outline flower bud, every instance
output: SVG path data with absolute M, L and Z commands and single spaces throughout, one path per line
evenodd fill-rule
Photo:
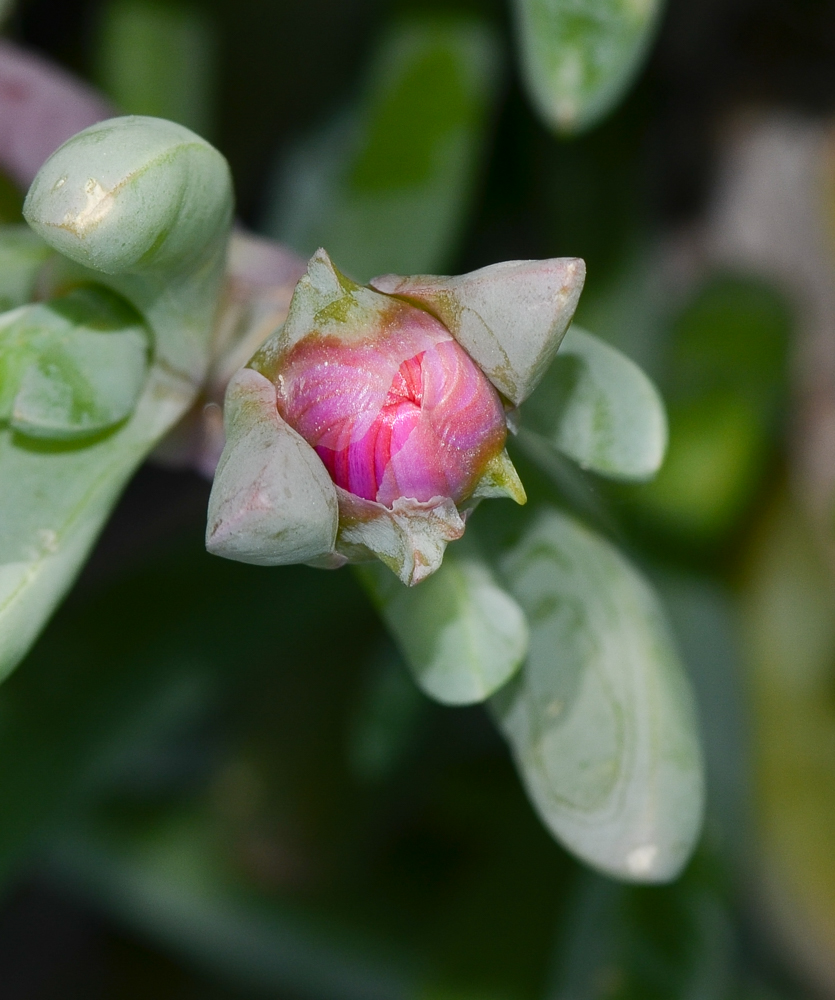
M 447 543 L 462 536 L 469 511 L 484 497 L 505 496 L 524 504 L 525 492 L 504 447 L 508 428 L 506 404 L 499 390 L 512 383 L 515 404 L 527 394 L 566 330 L 582 281 L 581 261 L 518 262 L 455 279 L 415 279 L 414 295 L 356 285 L 338 272 L 324 251 L 319 250 L 296 288 L 285 324 L 263 346 L 248 365 L 275 388 L 276 427 L 269 450 L 252 430 L 239 431 L 237 421 L 227 421 L 227 443 L 210 500 L 207 546 L 213 553 L 239 559 L 259 548 L 261 562 L 288 562 L 290 515 L 264 501 L 294 492 L 281 478 L 290 464 L 289 449 L 304 440 L 329 476 L 329 489 L 319 484 L 322 512 L 335 500 L 339 507 L 335 544 L 317 553 L 305 547 L 306 562 L 327 567 L 379 558 L 410 586 L 438 569 Z M 320 532 L 306 531 L 306 538 L 330 538 L 324 512 Z M 233 470 L 255 469 L 246 485 L 235 479 Z M 250 383 L 236 380 L 237 408 Z M 233 462 L 229 457 L 236 447 L 253 455 Z M 387 276 L 380 284 L 404 284 L 411 280 Z M 265 553 L 263 539 L 285 540 Z M 253 538 L 239 539 L 241 529 Z M 313 485 L 306 475 L 308 497 Z
M 402 302 L 392 302 L 390 309 L 356 341 L 310 335 L 282 355 L 277 383 L 277 405 L 282 418 L 314 447 L 336 485 L 361 498 L 391 507 L 398 497 L 425 502 L 446 496 L 459 505 L 471 496 L 488 463 L 502 453 L 507 431 L 505 413 L 497 391 L 439 321 L 424 311 Z

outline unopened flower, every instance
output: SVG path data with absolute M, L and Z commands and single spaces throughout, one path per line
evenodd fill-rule
M 507 413 L 528 395 L 551 360 L 574 312 L 584 276 L 583 262 L 573 259 L 498 264 L 458 278 L 384 276 L 360 287 L 339 273 L 321 249 L 296 287 L 287 320 L 229 385 L 225 410 L 227 442 L 218 469 L 210 502 L 207 547 L 216 554 L 261 565 L 303 562 L 329 567 L 380 557 L 406 584 L 415 584 L 439 567 L 446 544 L 462 536 L 467 515 L 484 496 L 507 496 L 524 504 L 525 493 L 506 451 Z

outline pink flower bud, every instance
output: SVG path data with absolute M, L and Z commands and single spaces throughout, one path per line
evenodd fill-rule
M 389 507 L 400 497 L 423 502 L 445 496 L 458 505 L 471 496 L 488 463 L 502 452 L 507 432 L 505 413 L 497 391 L 440 322 L 423 310 L 393 299 L 390 308 L 359 338 L 344 339 L 312 333 L 294 345 L 281 360 L 277 383 L 277 404 L 281 417 L 315 448 L 336 485 L 357 496 Z
M 583 262 L 572 259 L 506 262 L 458 277 L 385 275 L 362 287 L 338 272 L 325 250 L 318 250 L 296 286 L 286 320 L 230 382 L 225 408 L 226 443 L 210 498 L 207 544 L 212 553 L 271 566 L 299 562 L 326 568 L 378 558 L 408 586 L 418 583 L 440 567 L 446 545 L 463 535 L 468 514 L 485 497 L 506 497 L 525 504 L 525 492 L 505 448 L 507 417 L 504 399 L 517 406 L 530 394 L 550 362 L 571 319 L 583 280 Z

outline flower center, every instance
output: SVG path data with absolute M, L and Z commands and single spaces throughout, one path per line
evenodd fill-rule
M 392 381 L 391 386 L 384 402 L 384 407 L 397 406 L 403 403 L 411 403 L 420 408 L 423 397 L 423 387 L 422 362 L 425 352 L 420 353 L 402 362 Z
M 422 362 L 426 352 L 422 352 L 402 362 L 394 376 L 384 402 L 373 423 L 362 439 L 353 442 L 346 448 L 336 451 L 321 445 L 316 445 L 316 450 L 337 485 L 366 499 L 375 500 L 391 460 L 403 447 L 420 420 L 423 395 L 423 381 Z

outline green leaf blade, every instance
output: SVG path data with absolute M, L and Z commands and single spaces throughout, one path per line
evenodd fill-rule
M 127 419 L 136 405 L 148 374 L 149 335 L 139 315 L 125 302 L 104 288 L 92 286 L 76 289 L 63 298 L 27 309 L 12 326 L 0 333 L 0 369 L 4 374 L 4 388 L 11 387 L 15 366 L 19 379 L 9 416 L 12 430 L 28 436 L 53 440 L 78 440 L 107 430 Z M 6 353 L 12 354 L 8 364 L 3 362 Z
M 32 298 L 39 272 L 52 253 L 51 249 L 26 225 L 0 225 L 0 308 L 4 311 L 16 308 L 25 304 Z
M 573 325 L 564 339 L 554 363 L 525 410 L 526 417 L 530 413 L 532 427 L 548 439 L 550 444 L 588 470 L 613 479 L 640 481 L 651 478 L 661 467 L 667 447 L 668 432 L 665 408 L 657 389 L 640 368 L 619 351 L 583 330 Z
M 66 444 L 24 439 L 9 427 L 0 430 L 0 636 L 0 680 L 4 679 L 25 653 L 74 578 L 130 476 L 161 435 L 183 414 L 191 401 L 191 387 L 154 368 L 131 418 L 113 433 L 81 447 Z
M 359 568 L 359 575 L 400 648 L 417 684 L 426 695 L 444 704 L 463 705 L 482 702 L 510 679 L 520 666 L 527 651 L 528 629 L 523 612 L 509 594 L 502 589 L 485 563 L 469 552 L 463 555 L 447 550 L 441 569 L 414 588 L 404 588 L 385 567 L 369 564 Z
M 595 125 L 616 105 L 636 74 L 650 44 L 662 5 L 661 0 L 515 0 L 516 17 L 525 80 L 533 102 L 543 119 L 558 133 L 570 134 L 581 132 Z
M 658 605 L 649 587 L 613 548 L 569 518 L 552 511 L 544 513 L 503 565 L 512 589 L 532 627 L 530 651 L 523 673 L 491 702 L 500 725 L 510 743 L 529 794 L 544 823 L 562 843 L 589 864 L 610 875 L 632 881 L 664 882 L 676 876 L 689 856 L 700 828 L 704 796 L 700 749 L 690 691 Z
M 388 271 L 406 274 L 437 272 L 449 262 L 465 218 L 500 70 L 499 47 L 493 34 L 480 20 L 417 18 L 398 24 L 385 35 L 377 51 L 360 100 L 341 118 L 299 147 L 284 165 L 276 184 L 274 202 L 265 231 L 307 257 L 319 247 L 326 247 L 340 267 L 361 282 Z

